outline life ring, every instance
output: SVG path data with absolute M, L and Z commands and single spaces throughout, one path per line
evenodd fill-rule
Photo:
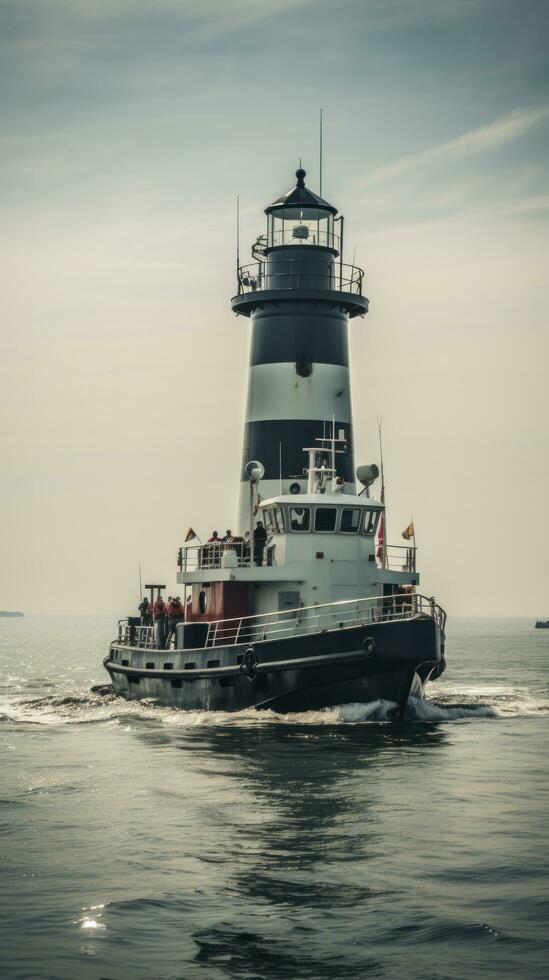
M 374 638 L 368 635 L 363 641 L 363 648 L 366 654 L 370 655 L 374 653 L 376 648 L 376 642 Z
M 243 661 L 240 666 L 240 672 L 251 681 L 254 677 L 259 659 L 253 647 L 249 647 L 245 652 Z

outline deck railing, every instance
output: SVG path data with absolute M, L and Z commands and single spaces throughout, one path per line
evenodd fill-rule
M 181 547 L 178 566 L 182 572 L 210 569 L 251 567 L 249 544 L 245 542 L 221 543 L 216 544 L 212 543 Z M 385 566 L 388 570 L 415 573 L 416 569 L 416 547 L 393 545 L 388 545 L 387 549 Z M 274 559 L 270 548 L 256 544 L 253 564 L 257 566 L 272 564 Z M 380 558 L 377 563 L 381 565 Z
M 199 545 L 185 546 L 180 550 L 179 565 L 180 571 L 192 571 L 204 569 L 216 569 L 224 567 L 250 567 L 250 545 L 244 541 L 231 542 L 207 543 Z M 261 557 L 259 545 L 255 549 L 257 558 Z
M 444 610 L 431 598 L 413 593 L 343 601 L 239 618 L 209 623 L 205 644 L 206 647 L 249 643 L 300 636 L 312 633 L 319 633 L 362 625 L 411 619 L 420 616 L 427 616 L 434 619 L 443 631 L 446 618 Z
M 417 548 L 411 546 L 391 545 L 387 544 L 385 568 L 394 571 L 416 572 L 416 556 Z
M 412 593 L 387 596 L 378 596 L 355 600 L 348 600 L 263 614 L 209 622 L 204 643 L 205 647 L 225 646 L 289 638 L 372 624 L 409 620 L 419 617 L 432 618 L 444 632 L 447 613 L 431 598 Z M 136 626 L 131 628 L 125 619 L 119 622 L 118 643 L 153 650 L 156 646 L 156 632 L 154 627 Z

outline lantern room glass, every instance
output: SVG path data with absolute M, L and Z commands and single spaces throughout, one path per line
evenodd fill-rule
M 281 208 L 268 213 L 267 247 L 305 245 L 324 246 L 339 251 L 339 237 L 334 234 L 334 217 L 332 212 L 319 208 L 293 206 L 286 208 Z

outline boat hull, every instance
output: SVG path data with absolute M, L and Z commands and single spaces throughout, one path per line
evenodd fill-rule
M 160 703 L 188 710 L 239 711 L 247 708 L 268 709 L 284 713 L 318 709 L 346 703 L 369 702 L 380 699 L 395 702 L 402 713 L 410 696 L 422 696 L 428 679 L 440 676 L 444 668 L 444 636 L 436 621 L 428 617 L 420 617 L 403 622 L 384 623 L 243 645 L 219 646 L 196 650 L 150 651 L 113 643 L 104 664 L 110 675 L 116 693 L 129 700 L 153 699 Z

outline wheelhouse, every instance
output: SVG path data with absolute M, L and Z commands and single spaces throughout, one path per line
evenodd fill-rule
M 324 503 L 314 502 L 292 498 L 291 501 L 271 501 L 263 502 L 260 509 L 268 534 L 334 534 L 375 536 L 383 506 L 378 503 L 370 500 L 365 504 L 355 502 L 351 505 L 338 499 L 336 503 L 331 501 Z

